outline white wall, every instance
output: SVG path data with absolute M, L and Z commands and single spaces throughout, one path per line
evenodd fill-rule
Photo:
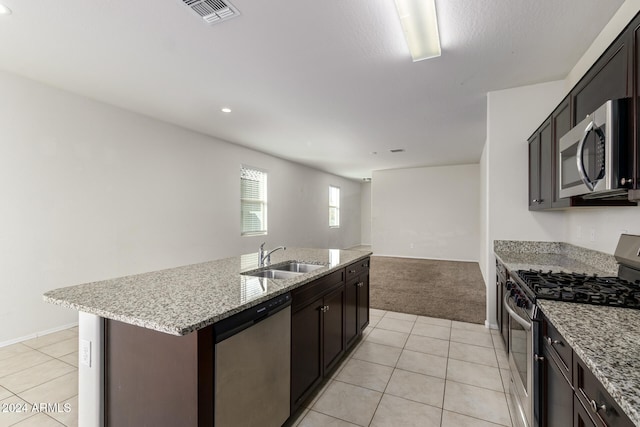
M 374 171 L 372 187 L 372 242 L 376 255 L 471 261 L 478 261 L 479 223 L 478 219 L 480 198 L 479 173 L 479 164 Z
M 49 289 L 257 251 L 260 242 L 266 239 L 268 248 L 277 245 L 343 248 L 360 244 L 360 183 L 337 177 L 81 97 L 0 71 L 0 193 L 3 199 L 0 205 L 0 344 L 76 322 L 78 313 L 42 302 L 42 293 Z M 241 163 L 266 169 L 269 173 L 269 235 L 261 237 L 240 237 L 239 172 Z M 330 184 L 341 187 L 341 229 L 328 229 L 328 188 Z
M 487 202 L 486 215 L 486 239 L 481 250 L 483 262 L 481 266 L 487 285 L 487 323 L 492 326 L 496 324 L 495 307 L 495 258 L 493 254 L 493 241 L 497 239 L 502 240 L 522 240 L 563 241 L 565 237 L 563 212 L 532 212 L 528 210 L 528 147 L 527 140 L 530 136 L 561 100 L 564 92 L 564 81 L 552 82 L 492 92 L 488 93 L 487 114 L 487 139 L 481 167 L 487 172 L 480 177 L 487 182 L 481 186 L 485 192 L 483 196 Z
M 372 187 L 371 182 L 363 182 L 361 185 L 361 242 L 362 245 L 371 245 L 371 189 Z

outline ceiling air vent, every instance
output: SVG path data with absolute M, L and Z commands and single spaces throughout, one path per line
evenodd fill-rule
M 182 0 L 186 5 L 206 22 L 210 24 L 218 23 L 223 21 L 240 15 L 239 11 L 227 1 L 219 0 Z

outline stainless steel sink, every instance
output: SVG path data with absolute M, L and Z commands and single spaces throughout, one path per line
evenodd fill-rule
M 286 271 L 281 270 L 271 269 L 265 269 L 267 270 L 262 270 L 254 272 L 246 273 L 241 274 L 250 276 L 259 277 L 263 277 L 271 279 L 289 279 L 294 278 L 304 273 L 300 272 Z
M 323 265 L 302 263 L 296 262 L 290 262 L 283 265 L 273 266 L 271 268 L 272 270 L 276 270 L 285 272 L 306 273 L 314 271 L 321 268 L 326 267 Z

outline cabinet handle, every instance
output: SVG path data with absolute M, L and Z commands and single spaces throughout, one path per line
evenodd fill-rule
M 552 346 L 555 345 L 562 345 L 564 344 L 560 341 L 558 340 L 553 340 L 552 338 L 547 336 L 545 338 L 548 344 Z
M 591 408 L 594 413 L 596 413 L 600 410 L 603 410 L 605 413 L 607 410 L 607 408 L 605 404 L 598 405 L 596 401 L 592 399 L 589 402 Z
M 540 200 L 538 199 L 534 199 L 533 198 L 532 203 L 540 203 Z
M 544 361 L 544 357 L 542 356 L 540 356 L 536 354 L 534 354 L 534 360 L 538 362 L 540 362 Z
M 356 273 L 356 272 L 355 268 L 354 270 L 348 270 L 348 273 L 351 274 Z
M 630 185 L 633 184 L 633 178 L 622 178 L 620 179 L 620 183 L 623 187 L 624 186 L 628 184 Z
M 362 287 L 364 284 L 363 282 L 359 282 L 355 285 L 358 287 Z
M 329 306 L 327 305 L 323 306 L 322 306 L 320 310 L 324 313 L 325 313 L 329 310 Z

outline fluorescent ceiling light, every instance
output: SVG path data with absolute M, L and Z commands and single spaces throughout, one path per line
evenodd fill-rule
M 406 40 L 414 62 L 430 58 L 441 56 L 441 50 L 438 31 L 435 0 L 395 0 L 396 5 Z
M 9 15 L 12 13 L 11 9 L 10 9 L 6 6 L 2 4 L 0 4 L 0 15 Z

